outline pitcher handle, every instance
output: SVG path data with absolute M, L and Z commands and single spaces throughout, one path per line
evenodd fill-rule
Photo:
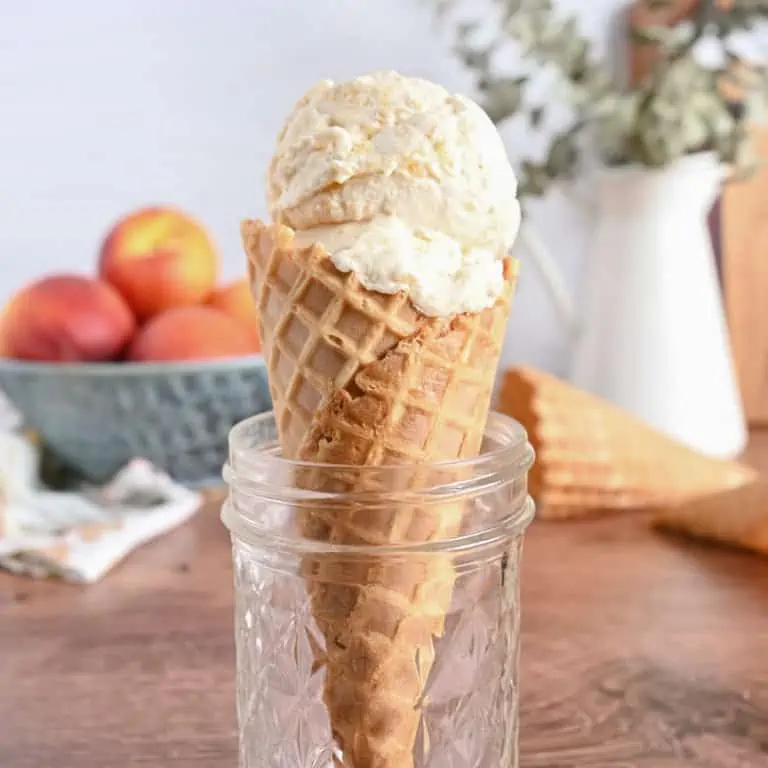
M 579 335 L 581 319 L 574 302 L 572 293 L 566 284 L 561 270 L 548 248 L 528 219 L 524 218 L 521 226 L 519 240 L 528 252 L 531 262 L 538 272 L 558 316 L 573 340 Z M 574 181 L 560 186 L 559 190 L 568 202 L 581 211 L 587 220 L 592 222 L 596 221 L 597 203 L 589 186 Z
M 538 233 L 528 220 L 524 220 L 521 226 L 519 234 L 519 241 L 530 257 L 530 261 L 537 271 L 554 306 L 558 317 L 573 337 L 577 331 L 577 318 L 575 306 L 572 295 L 565 282 L 562 272 Z

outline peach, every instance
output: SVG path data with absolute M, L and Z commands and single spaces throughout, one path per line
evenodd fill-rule
M 37 361 L 64 362 L 106 361 L 116 359 L 134 334 L 135 319 L 125 301 L 112 286 L 101 280 L 74 275 L 53 275 L 32 283 L 13 297 L 2 314 L 2 340 L 0 344 L 6 356 Z
M 257 351 L 249 332 L 229 315 L 215 308 L 206 306 L 195 306 L 170 309 L 156 316 L 141 329 L 128 350 L 128 359 L 135 362 L 156 362 L 194 360 L 231 357 L 253 354 Z
M 9 356 L 9 349 L 6 337 L 5 324 L 6 326 L 6 318 L 10 304 L 8 304 L 0 310 L 0 357 L 5 357 Z
M 257 351 L 261 349 L 258 316 L 255 303 L 252 295 L 249 280 L 241 279 L 232 283 L 218 287 L 210 296 L 207 304 L 224 312 L 240 323 L 242 327 L 246 329 L 252 337 Z
M 135 211 L 118 221 L 109 233 L 102 246 L 99 259 L 99 274 L 118 289 L 138 317 L 143 320 L 172 307 L 195 305 L 205 301 L 215 286 L 219 267 L 218 256 L 211 241 L 202 225 L 184 213 L 168 207 L 150 207 Z

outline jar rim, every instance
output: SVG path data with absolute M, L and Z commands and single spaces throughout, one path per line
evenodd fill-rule
M 490 413 L 484 431 L 486 449 L 477 456 L 459 460 L 367 466 L 340 465 L 284 459 L 280 456 L 274 414 L 267 412 L 244 420 L 230 430 L 230 454 L 223 475 L 229 486 L 229 496 L 222 508 L 222 520 L 231 533 L 240 540 L 281 550 L 317 552 L 370 552 L 373 545 L 323 542 L 279 530 L 279 521 L 305 510 L 323 509 L 330 514 L 363 508 L 368 515 L 389 515 L 393 505 L 406 505 L 426 509 L 480 499 L 509 487 L 512 495 L 492 520 L 480 522 L 461 534 L 433 541 L 404 541 L 392 544 L 375 543 L 376 552 L 441 551 L 472 549 L 496 539 L 504 539 L 525 529 L 533 516 L 533 506 L 527 492 L 525 477 L 535 458 L 524 428 L 514 419 L 496 412 Z M 295 481 L 301 470 L 319 470 L 344 474 L 343 490 L 313 490 Z M 350 476 L 352 490 L 346 490 Z
M 278 476 L 287 469 L 298 470 L 318 469 L 351 472 L 362 477 L 377 474 L 413 471 L 413 463 L 397 463 L 372 465 L 347 465 L 289 459 L 275 454 L 279 448 L 278 442 L 255 444 L 247 438 L 254 429 L 274 421 L 274 411 L 268 411 L 247 418 L 232 427 L 229 433 L 229 466 L 237 465 L 238 469 L 280 470 Z M 480 452 L 477 456 L 458 459 L 419 462 L 420 467 L 437 470 L 466 469 L 491 471 L 493 466 L 501 464 L 508 468 L 514 464 L 524 473 L 533 465 L 534 455 L 525 428 L 515 419 L 496 411 L 490 411 L 484 430 L 484 436 L 493 438 L 499 443 L 498 447 Z

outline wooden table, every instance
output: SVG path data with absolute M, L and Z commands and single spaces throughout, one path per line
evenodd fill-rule
M 522 765 L 528 768 L 699 768 L 768 767 L 768 560 L 681 541 L 653 532 L 641 515 L 577 523 L 535 523 L 527 537 L 523 582 L 524 632 L 522 658 Z M 129 766 L 218 768 L 236 765 L 233 677 L 232 596 L 229 544 L 214 508 L 208 508 L 187 526 L 139 551 L 100 584 L 86 588 L 0 576 L 0 767 L 7 768 L 110 768 Z M 751 460 L 768 469 L 768 434 L 753 440 Z

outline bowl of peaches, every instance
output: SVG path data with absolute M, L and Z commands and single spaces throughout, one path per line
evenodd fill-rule
M 135 457 L 145 457 L 178 480 L 196 486 L 218 481 L 225 458 L 228 432 L 237 421 L 271 408 L 264 363 L 261 354 L 256 311 L 247 281 L 219 283 L 219 256 L 204 226 L 185 213 L 165 206 L 140 209 L 119 220 L 105 238 L 92 275 L 51 274 L 19 289 L 0 313 L 0 388 L 56 460 L 87 481 L 102 482 Z

